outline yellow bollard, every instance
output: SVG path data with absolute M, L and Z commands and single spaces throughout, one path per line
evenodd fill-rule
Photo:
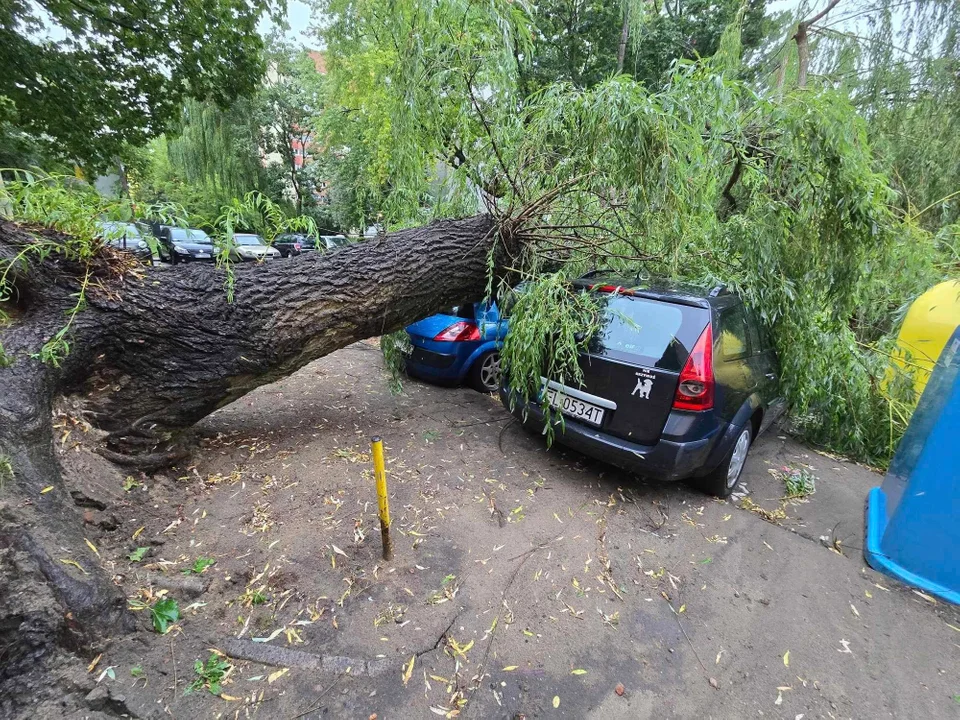
M 387 561 L 392 560 L 392 544 L 389 533 L 390 527 L 390 521 L 385 469 L 382 440 L 378 435 L 372 438 L 372 451 L 376 484 L 383 553 L 383 559 Z

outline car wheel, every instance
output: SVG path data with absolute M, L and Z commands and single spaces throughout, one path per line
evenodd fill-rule
M 718 497 L 725 498 L 731 495 L 738 486 L 745 464 L 748 452 L 753 440 L 752 425 L 748 422 L 740 431 L 730 450 L 718 467 L 708 475 L 700 479 L 697 483 L 704 492 Z
M 476 360 L 470 369 L 470 381 L 472 386 L 480 392 L 488 393 L 495 392 L 499 389 L 501 376 L 500 361 L 500 354 L 496 351 L 489 351 Z

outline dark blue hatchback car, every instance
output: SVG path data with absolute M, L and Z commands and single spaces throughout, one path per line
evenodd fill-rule
M 539 397 L 525 404 L 519 394 L 505 388 L 500 391 L 505 406 L 525 424 L 541 432 L 546 421 L 540 405 L 544 400 L 564 417 L 555 421 L 556 441 L 643 476 L 664 480 L 690 479 L 707 492 L 725 498 L 736 488 L 752 441 L 783 411 L 784 403 L 780 393 L 778 359 L 762 324 L 737 296 L 719 288 L 705 291 L 676 287 L 643 287 L 628 279 L 592 275 L 575 283 L 582 291 L 595 293 L 603 311 L 603 324 L 579 359 L 584 384 L 575 388 L 543 377 Z
M 496 392 L 500 383 L 500 352 L 508 327 L 508 321 L 500 317 L 496 303 L 475 302 L 452 308 L 447 311 L 421 320 L 407 327 L 406 332 L 411 344 L 405 348 L 405 369 L 409 375 L 440 383 L 457 384 L 467 381 L 480 392 Z

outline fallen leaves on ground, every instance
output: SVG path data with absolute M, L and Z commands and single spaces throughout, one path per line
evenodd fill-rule
M 98 549 L 90 540 L 85 538 L 85 541 L 88 547 L 96 554 L 98 558 L 100 558 L 100 554 Z
M 407 685 L 412 675 L 413 670 L 415 663 L 416 657 L 414 654 L 411 658 L 408 664 L 406 664 L 402 677 L 403 683 L 405 687 Z
M 78 562 L 71 559 L 60 559 L 61 563 L 73 566 L 79 569 L 85 575 L 89 574 Z

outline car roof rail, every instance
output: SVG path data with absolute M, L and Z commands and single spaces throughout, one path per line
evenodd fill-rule
M 709 297 L 717 297 L 721 295 L 728 294 L 730 293 L 729 289 L 723 283 L 712 288 L 709 293 Z

